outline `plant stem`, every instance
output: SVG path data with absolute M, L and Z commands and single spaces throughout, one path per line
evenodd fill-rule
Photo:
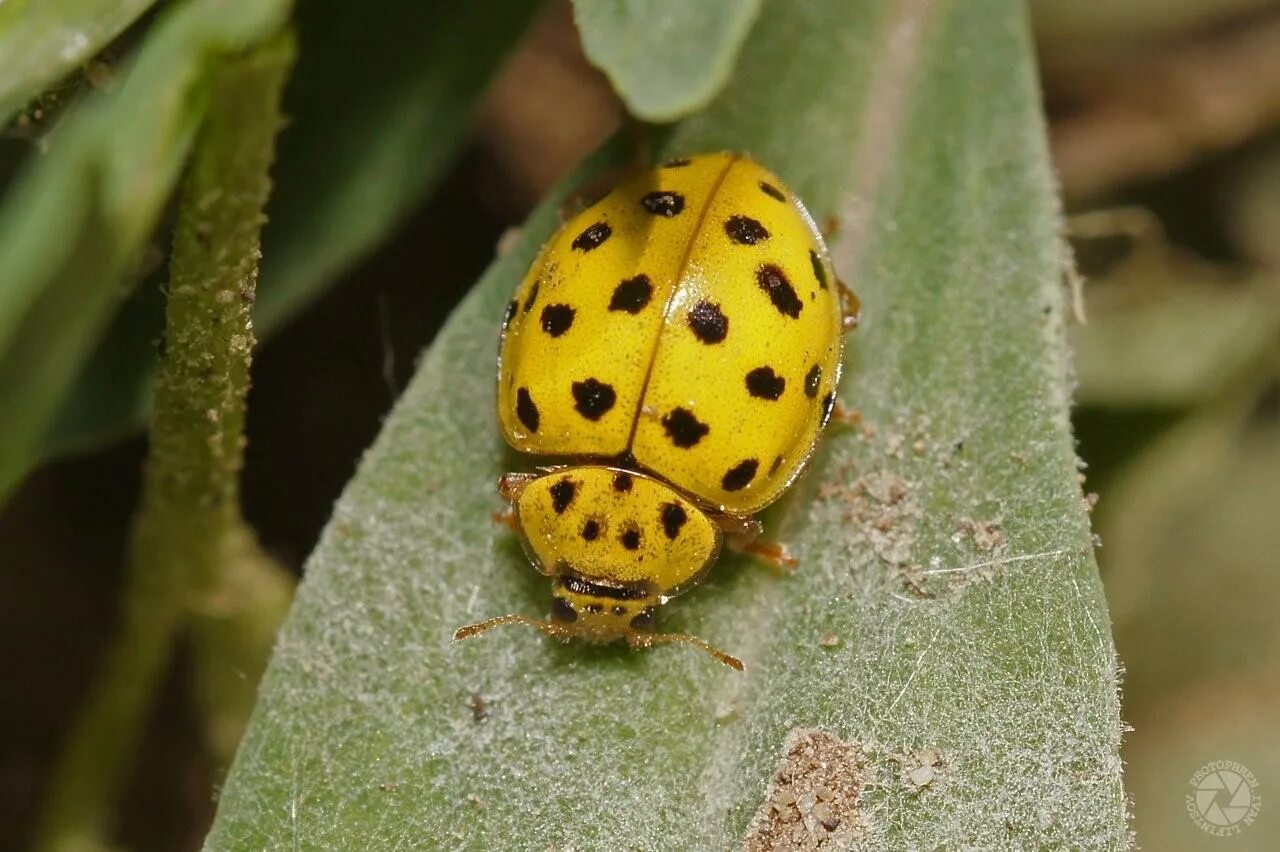
M 259 602 L 238 592 L 249 586 L 262 587 L 265 617 L 273 619 L 282 614 L 288 590 L 282 572 L 263 558 L 240 515 L 238 479 L 243 460 L 245 403 L 253 336 L 250 312 L 254 299 L 264 206 L 270 190 L 269 170 L 280 118 L 279 99 L 294 54 L 292 36 L 284 35 L 258 48 L 224 61 L 214 77 L 208 112 L 196 143 L 184 188 L 174 240 L 164 346 L 155 383 L 155 397 L 142 497 L 130 544 L 128 582 L 123 596 L 120 630 L 55 768 L 38 835 L 39 849 L 102 849 L 111 838 L 110 815 L 135 759 L 158 686 L 170 662 L 175 639 L 188 622 L 224 621 Z M 244 655 L 252 660 L 265 659 L 266 647 Z M 246 668 L 244 661 L 223 662 L 224 668 Z

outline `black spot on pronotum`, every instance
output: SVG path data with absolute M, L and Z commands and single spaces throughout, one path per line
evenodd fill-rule
M 673 540 L 678 536 L 681 529 L 688 519 L 686 511 L 677 503 L 667 503 L 663 506 L 661 517 L 664 531 L 667 537 Z
M 609 305 L 609 311 L 624 311 L 634 315 L 643 309 L 649 302 L 652 296 L 652 285 L 648 275 L 640 274 L 632 278 L 625 279 L 615 287 Z
M 588 519 L 582 527 L 581 534 L 582 538 L 587 541 L 593 541 L 599 537 L 600 531 L 600 524 L 594 519 Z
M 575 408 L 584 417 L 592 421 L 597 421 L 613 407 L 616 401 L 616 394 L 613 387 L 594 378 L 589 378 L 581 382 L 573 382 L 572 387 L 572 394 L 575 400 Z
M 620 541 L 625 549 L 634 551 L 640 547 L 641 541 L 641 535 L 639 529 L 631 528 L 624 531 L 620 537 Z
M 552 507 L 556 514 L 562 514 L 572 502 L 576 494 L 577 484 L 566 477 L 557 482 L 550 487 L 549 492 L 552 498 Z
M 736 243 L 747 245 L 754 245 L 769 238 L 769 232 L 760 222 L 752 218 L 740 215 L 735 215 L 726 220 L 724 227 L 727 234 Z
M 591 603 L 584 606 L 584 610 L 589 614 L 598 614 L 602 613 L 604 608 L 603 605 L 596 603 Z
M 828 289 L 828 284 L 826 271 L 824 266 L 816 251 L 810 250 L 809 254 L 815 278 L 822 289 Z
M 626 607 L 621 605 L 614 605 L 611 610 L 611 614 L 616 617 L 624 617 L 628 611 Z
M 719 305 L 702 299 L 688 312 L 687 319 L 689 324 L 695 335 L 705 344 L 715 344 L 724 340 L 727 334 L 728 324 L 728 319 L 721 310 Z
M 565 303 L 545 306 L 541 314 L 541 324 L 544 331 L 552 337 L 558 337 L 566 332 L 572 325 L 575 314 L 575 309 Z
M 540 286 L 540 281 L 535 281 L 530 288 L 528 296 L 523 307 L 523 311 L 527 314 L 531 310 L 538 295 Z
M 681 168 L 690 165 L 691 161 L 690 159 L 682 158 L 678 158 L 667 161 L 661 165 L 665 168 Z
M 652 607 L 643 610 L 633 617 L 630 622 L 630 627 L 637 630 L 647 630 L 652 627 L 654 619 L 654 613 Z
M 783 456 L 779 455 L 774 460 L 771 465 L 768 473 L 771 476 L 777 473 L 783 461 Z
M 630 474 L 623 472 L 618 472 L 613 476 L 612 486 L 615 491 L 622 492 L 628 492 L 632 490 L 633 484 L 633 480 Z
M 820 365 L 814 364 L 805 376 L 805 395 L 810 398 L 815 398 L 819 388 L 822 372 Z
M 685 200 L 682 194 L 669 191 L 656 191 L 646 194 L 641 200 L 641 204 L 649 213 L 669 218 L 678 215 L 684 208 Z
M 722 480 L 722 486 L 725 491 L 734 492 L 746 487 L 753 479 L 758 469 L 759 463 L 755 458 L 744 460 L 726 472 Z
M 588 227 L 575 238 L 572 243 L 572 248 L 586 252 L 591 251 L 603 244 L 612 234 L 612 229 L 606 222 L 597 222 Z
M 539 411 L 526 387 L 520 387 L 517 392 L 516 414 L 521 423 L 532 432 L 537 433 L 540 420 Z
M 517 301 L 513 300 L 507 305 L 502 322 L 501 328 L 504 333 L 507 330 L 518 309 L 518 305 Z
M 762 180 L 759 184 L 760 189 L 766 194 L 779 201 L 786 202 L 786 195 L 778 188 Z
M 745 379 L 746 386 L 751 396 L 762 399 L 771 400 L 777 400 L 785 390 L 785 379 L 774 372 L 772 368 L 767 366 L 763 366 L 754 369 L 747 373 Z
M 564 622 L 571 622 L 575 621 L 577 617 L 577 613 L 569 602 L 561 597 L 556 596 L 552 598 L 551 611 L 551 617 L 553 621 Z
M 695 446 L 710 430 L 709 426 L 701 422 L 689 411 L 683 408 L 676 408 L 662 418 L 661 422 L 671 441 L 678 447 L 687 448 Z
M 834 410 L 836 398 L 834 392 L 830 392 L 823 398 L 823 413 L 820 428 L 825 427 L 830 419 Z
M 766 264 L 757 269 L 757 283 L 768 294 L 771 301 L 779 312 L 792 318 L 798 318 L 803 307 L 802 303 L 786 276 L 778 266 L 771 264 Z

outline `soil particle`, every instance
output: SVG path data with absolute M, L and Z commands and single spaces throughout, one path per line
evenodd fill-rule
M 982 552 L 988 553 L 1003 545 L 1006 541 L 1006 537 L 1002 527 L 1002 521 L 998 518 L 987 521 L 966 517 L 962 517 L 959 523 L 960 531 L 971 539 L 976 549 Z
M 745 852 L 761 852 L 777 850 L 819 850 L 847 848 L 860 829 L 859 800 L 865 781 L 865 756 L 860 744 L 842 740 L 820 730 L 794 728 L 785 744 L 786 752 L 776 771 L 765 797 L 752 822 L 743 846 Z

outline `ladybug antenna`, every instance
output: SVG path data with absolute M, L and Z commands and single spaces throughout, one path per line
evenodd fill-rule
M 723 664 L 740 672 L 744 670 L 744 665 L 741 660 L 711 645 L 700 638 L 687 634 L 665 633 L 656 634 L 635 632 L 628 634 L 627 641 L 633 647 L 641 647 L 646 648 L 656 644 L 673 643 L 679 643 L 691 645 L 703 651 Z
M 511 624 L 523 624 L 534 628 L 554 638 L 566 641 L 570 638 L 570 632 L 560 625 L 544 620 L 520 614 L 509 614 L 459 628 L 453 635 L 453 640 L 458 641 L 470 638 L 500 626 Z

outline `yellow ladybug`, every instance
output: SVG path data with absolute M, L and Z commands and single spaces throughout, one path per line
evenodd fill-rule
M 551 467 L 503 476 L 499 489 L 514 510 L 506 516 L 538 570 L 553 579 L 550 620 L 511 614 L 458 629 L 455 639 L 467 638 L 504 623 L 525 623 L 561 640 L 626 641 L 635 648 L 667 642 L 691 643 L 740 671 L 742 662 L 693 636 L 651 632 L 655 608 L 696 584 L 715 561 L 726 535 L 731 545 L 781 561 L 789 560 L 782 548 L 755 540 L 762 528 L 752 516 L 777 499 L 800 474 L 834 408 L 841 366 L 842 333 L 856 325 L 857 300 L 836 278 L 821 234 L 802 203 L 771 173 L 743 154 L 717 153 L 670 161 L 627 181 L 566 223 L 544 247 L 506 310 L 499 361 L 498 412 L 505 438 L 518 451 L 551 458 Z

